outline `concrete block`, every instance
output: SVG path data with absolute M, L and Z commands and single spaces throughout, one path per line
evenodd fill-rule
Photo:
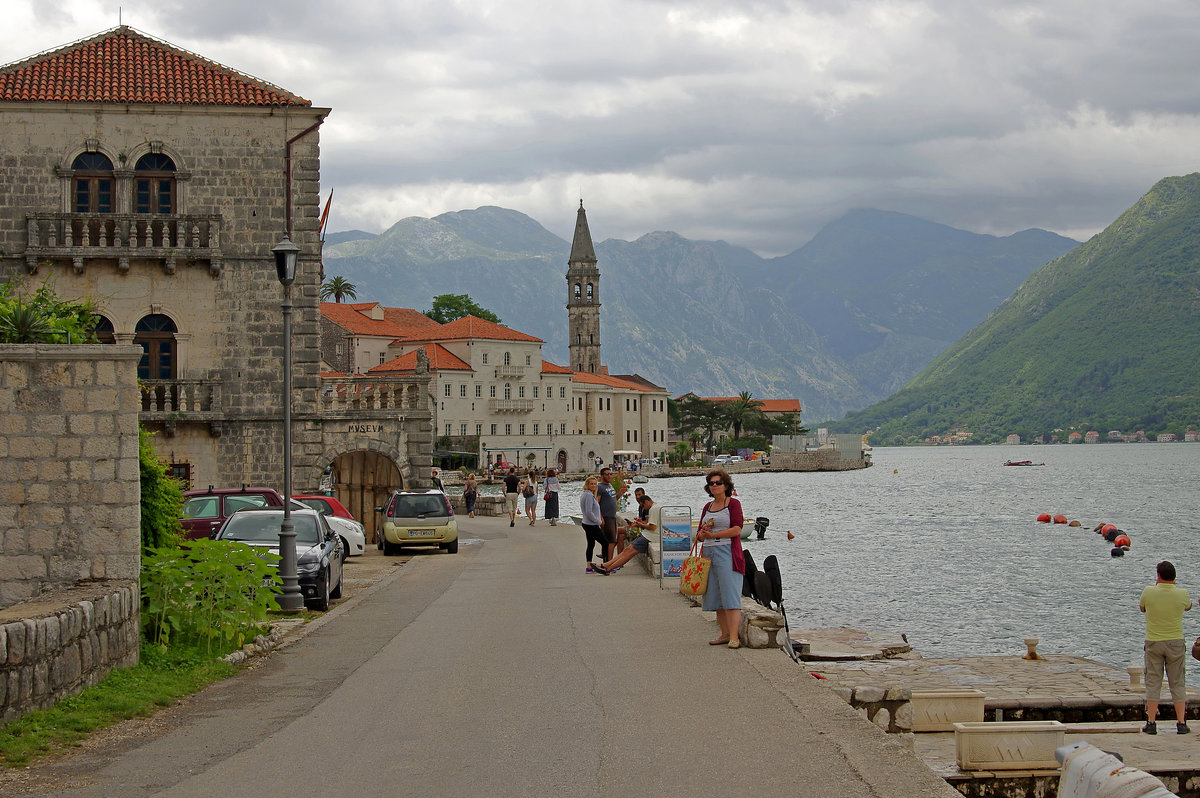
M 887 691 L 882 687 L 866 685 L 864 686 L 856 686 L 854 690 L 854 702 L 858 704 L 864 704 L 877 703 L 883 701 Z
M 1055 749 L 1063 745 L 1066 728 L 1059 721 L 1015 721 L 994 723 L 970 722 L 953 724 L 955 735 L 956 757 L 959 767 L 964 770 L 1019 770 L 1056 769 L 1060 766 L 1054 755 Z
M 985 694 L 977 690 L 966 689 L 960 690 L 912 691 L 911 702 L 913 715 L 912 728 L 913 732 L 952 731 L 956 722 L 983 722 Z

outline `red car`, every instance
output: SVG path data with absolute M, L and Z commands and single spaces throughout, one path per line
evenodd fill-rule
M 337 517 L 355 520 L 353 516 L 336 497 L 320 494 L 316 495 L 292 495 L 294 499 L 318 511 L 323 515 L 332 515 Z
M 274 488 L 244 487 L 238 488 L 195 490 L 185 491 L 182 512 L 182 523 L 187 540 L 211 537 L 220 527 L 224 520 L 238 510 L 247 508 L 266 507 L 283 508 L 283 498 Z

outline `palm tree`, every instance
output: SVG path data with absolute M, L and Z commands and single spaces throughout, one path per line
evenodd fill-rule
M 340 303 L 345 299 L 356 299 L 356 286 L 348 281 L 343 276 L 334 276 L 323 283 L 321 290 L 320 296 L 322 300 L 328 300 L 331 296 L 335 302 Z
M 724 408 L 724 414 L 732 426 L 734 439 L 740 439 L 742 427 L 757 413 L 761 411 L 763 404 L 760 400 L 752 399 L 750 392 L 742 391 L 737 398 L 727 403 Z

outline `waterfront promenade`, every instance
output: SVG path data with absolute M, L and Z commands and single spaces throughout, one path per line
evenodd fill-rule
M 179 796 L 316 794 L 474 796 L 593 796 L 672 795 L 685 791 L 720 796 L 745 794 L 815 796 L 956 796 L 898 737 L 884 734 L 780 651 L 709 647 L 717 624 L 632 565 L 609 577 L 583 573 L 583 531 L 571 525 L 508 526 L 506 518 L 460 518 L 463 538 L 460 554 L 422 553 L 389 572 L 379 584 L 348 599 L 288 646 L 137 730 L 19 774 L 0 774 L 0 795 Z M 347 575 L 368 564 L 350 560 Z

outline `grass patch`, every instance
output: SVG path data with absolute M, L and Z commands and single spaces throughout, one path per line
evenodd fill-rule
M 114 669 L 104 681 L 60 702 L 50 709 L 32 712 L 15 721 L 0 727 L 0 764 L 11 767 L 25 766 L 37 757 L 62 748 L 76 745 L 90 733 L 130 718 L 147 716 L 234 673 L 235 666 L 195 650 L 166 649 L 142 643 L 139 666 L 126 669 Z

